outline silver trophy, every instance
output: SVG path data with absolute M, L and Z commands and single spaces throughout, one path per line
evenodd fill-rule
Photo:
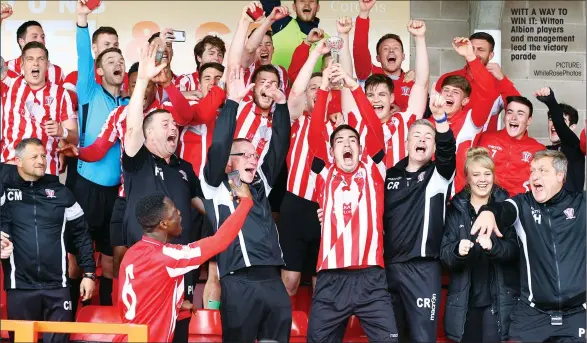
M 333 36 L 333 37 L 328 38 L 325 43 L 330 49 L 331 56 L 333 61 L 333 63 L 340 63 L 339 60 L 339 55 L 340 51 L 343 47 L 344 43 L 343 39 L 340 37 Z M 344 85 L 343 80 L 338 81 L 340 82 L 335 83 L 331 83 L 331 89 L 342 89 L 343 85 Z

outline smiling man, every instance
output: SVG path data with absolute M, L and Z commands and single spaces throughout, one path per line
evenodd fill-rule
M 495 173 L 498 175 L 500 184 L 511 196 L 529 191 L 528 168 L 533 156 L 537 151 L 543 150 L 546 148 L 533 138 L 529 137 L 527 129 L 532 122 L 533 105 L 527 98 L 519 96 L 515 96 L 506 98 L 507 103 L 506 112 L 504 117 L 505 129 L 499 131 L 482 133 L 477 145 L 487 148 L 495 162 Z
M 563 153 L 550 150 L 543 150 L 534 154 L 530 166 L 526 166 L 530 171 L 530 192 L 519 194 L 503 202 L 497 202 L 482 206 L 470 234 L 488 235 L 502 237 L 500 230 L 514 224 L 520 243 L 520 273 L 521 295 L 517 305 L 511 315 L 512 322 L 509 331 L 509 340 L 521 342 L 546 342 L 552 339 L 580 342 L 585 340 L 586 304 L 585 279 L 586 275 L 585 239 L 586 231 L 585 192 L 570 192 L 563 188 L 567 170 L 567 161 Z

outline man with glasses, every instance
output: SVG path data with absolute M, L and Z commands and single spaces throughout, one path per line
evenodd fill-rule
M 220 310 L 224 342 L 252 342 L 265 339 L 288 342 L 291 328 L 291 303 L 285 287 L 281 280 L 280 269 L 284 265 L 276 226 L 272 216 L 268 196 L 282 168 L 289 149 L 290 128 L 289 113 L 285 95 L 276 87 L 267 91 L 267 96 L 276 104 L 273 115 L 272 136 L 262 162 L 259 158 L 259 152 L 251 141 L 245 138 L 233 139 L 237 128 L 237 113 L 240 101 L 251 91 L 252 85 L 245 86 L 244 73 L 240 67 L 230 70 L 227 91 L 227 99 L 216 121 L 211 145 L 208 151 L 208 158 L 201 177 L 201 187 L 206 200 L 203 201 L 204 209 L 215 232 L 240 205 L 237 199 L 232 200 L 228 181 L 248 183 L 254 204 L 238 236 L 225 251 L 216 256 L 221 289 Z

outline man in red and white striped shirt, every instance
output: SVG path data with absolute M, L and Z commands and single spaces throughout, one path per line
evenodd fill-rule
M 386 169 L 390 168 L 407 156 L 406 142 L 408 129 L 413 122 L 422 118 L 427 106 L 429 74 L 429 62 L 426 48 L 425 37 L 426 28 L 424 21 L 411 20 L 408 25 L 408 31 L 413 35 L 416 46 L 416 78 L 407 101 L 407 105 L 404 111 L 394 111 L 392 107 L 395 100 L 394 90 L 395 86 L 392 80 L 384 74 L 372 74 L 365 82 L 366 95 L 379 118 L 383 127 L 386 149 L 385 161 Z
M 181 78 L 175 74 L 171 69 L 171 63 L 173 56 L 173 46 L 172 48 L 173 30 L 171 29 L 166 29 L 161 32 L 156 32 L 149 38 L 148 43 L 156 42 L 158 46 L 158 51 L 161 50 L 162 52 L 162 56 L 159 64 L 166 63 L 167 65 L 164 71 L 168 76 L 171 80 L 171 83 L 176 86 L 178 81 Z M 158 83 L 156 85 L 156 99 L 161 102 L 167 101 L 169 97 L 165 89 L 165 87 Z
M 22 50 L 27 43 L 35 41 L 45 45 L 45 33 L 40 23 L 36 21 L 32 20 L 25 22 L 18 27 L 16 36 L 19 47 Z M 54 84 L 61 85 L 63 82 L 65 76 L 60 66 L 49 63 L 46 72 L 48 81 Z M 19 57 L 7 62 L 8 68 L 18 74 L 23 74 L 22 59 Z M 12 15 L 12 9 L 9 4 L 3 4 L 2 13 L 0 21 L 6 19 Z
M 78 131 L 77 120 L 68 91 L 61 87 L 46 80 L 48 64 L 48 51 L 42 43 L 34 41 L 24 46 L 21 59 L 22 75 L 11 81 L 11 85 L 3 96 L 1 109 L 2 125 L 2 162 L 11 161 L 15 156 L 15 147 L 22 139 L 34 137 L 39 139 L 44 143 L 47 154 L 47 173 L 58 175 L 61 166 L 59 160 L 57 149 L 60 139 L 74 144 L 78 143 Z
M 394 103 L 399 107 L 401 111 L 406 111 L 411 90 L 415 82 L 408 77 L 401 67 L 405 58 L 404 47 L 400 37 L 398 35 L 390 33 L 381 37 L 377 43 L 376 48 L 376 59 L 380 63 L 380 67 L 373 64 L 369 47 L 369 32 L 370 20 L 369 16 L 370 12 L 375 5 L 376 0 L 359 0 L 360 13 L 356 20 L 356 27 L 354 32 L 353 51 L 354 64 L 356 75 L 359 80 L 366 80 L 371 74 L 384 74 L 394 81 Z
M 285 264 L 282 270 L 282 279 L 290 296 L 294 296 L 297 292 L 301 278 L 301 274 L 312 275 L 315 285 L 316 266 L 320 242 L 320 225 L 317 216 L 318 205 L 316 201 L 315 184 L 316 175 L 310 171 L 313 158 L 309 144 L 308 135 L 311 116 L 318 90 L 322 82 L 322 73 L 312 73 L 316 64 L 330 50 L 322 40 L 309 55 L 306 61 L 299 71 L 298 76 L 292 87 L 288 103 L 290 114 L 291 125 L 290 147 L 286 161 L 288 170 L 288 175 L 286 189 L 281 205 L 278 225 L 280 232 L 279 238 Z M 333 132 L 335 128 L 334 122 L 330 119 L 326 125 L 329 132 Z M 322 144 L 329 144 L 327 138 Z
M 196 92 L 200 92 L 199 96 L 201 96 L 202 91 L 199 86 L 200 84 L 200 78 L 199 74 L 201 66 L 207 63 L 215 63 L 222 64 L 224 60 L 224 56 L 226 52 L 226 47 L 224 41 L 219 37 L 212 35 L 207 35 L 196 44 L 194 48 L 194 56 L 197 66 L 197 70 L 190 74 L 181 75 L 177 80 L 175 85 L 183 92 L 193 93 L 191 95 Z
M 384 161 L 385 148 L 381 124 L 358 83 L 343 70 L 338 63 L 325 69 L 322 84 L 319 90 L 310 125 L 310 145 L 315 156 L 311 170 L 319 175 L 316 181 L 316 191 L 319 195 L 319 203 L 323 213 L 322 237 L 317 266 L 317 279 L 308 326 L 308 340 L 315 342 L 330 342 L 341 341 L 345 332 L 343 328 L 352 314 L 358 317 L 370 341 L 397 341 L 398 337 L 391 300 L 387 287 L 383 259 L 382 217 L 383 213 L 383 178 L 380 169 Z M 333 83 L 344 80 L 344 92 L 352 91 L 359 113 L 366 123 L 369 138 L 364 146 L 370 159 L 364 163 L 361 159 L 362 151 L 359 134 L 353 127 L 346 125 L 338 126 L 330 137 L 331 150 L 335 163 L 330 163 L 326 150 L 321 143 L 323 139 L 327 94 L 331 79 Z
M 290 11 L 284 6 L 277 6 L 272 10 L 271 14 L 260 22 L 260 26 L 254 29 L 250 34 L 242 51 L 241 64 L 245 71 L 245 76 L 246 84 L 253 82 L 253 77 L 254 73 L 260 66 L 273 65 L 279 73 L 279 79 L 281 80 L 280 89 L 287 97 L 289 94 L 289 80 L 287 71 L 283 66 L 271 64 L 274 52 L 272 33 L 270 29 L 273 23 L 288 16 Z M 252 93 L 243 100 L 248 101 L 252 99 Z M 232 44 L 235 44 L 234 39 Z
M 194 115 L 193 113 L 182 111 L 174 111 L 172 113 L 178 125 L 183 126 L 179 139 L 180 143 L 178 151 L 181 158 L 191 163 L 195 174 L 200 177 L 206 162 L 207 151 L 212 142 L 212 136 L 218 111 L 225 98 L 225 93 L 218 85 L 224 72 L 224 67 L 218 63 L 206 63 L 201 66 L 199 75 L 199 87 L 201 88 L 203 97 L 200 102 L 192 102 L 202 107 L 202 115 Z M 171 100 L 176 100 L 170 96 Z

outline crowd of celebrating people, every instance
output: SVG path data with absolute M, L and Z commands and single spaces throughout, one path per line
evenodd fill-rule
M 292 11 L 279 1 L 252 2 L 244 7 L 229 48 L 218 36 L 207 35 L 193 47 L 197 71 L 177 76 L 171 68 L 175 30 L 169 28 L 152 35 L 128 70 L 115 27 L 99 27 L 90 35 L 88 17 L 95 5 L 86 0 L 77 0 L 77 71 L 67 74 L 50 60 L 41 23 L 30 19 L 16 30 L 21 56 L 2 64 L 1 142 L 1 254 L 8 319 L 74 321 L 79 296 L 86 303 L 96 288 L 96 264 L 100 263 L 99 304 L 119 307 L 123 322 L 148 325 L 150 342 L 187 342 L 199 266 L 209 264 L 202 306 L 220 310 L 223 342 L 289 341 L 292 318 L 291 297 L 297 293 L 303 275 L 312 277 L 313 294 L 308 326 L 309 342 L 341 342 L 350 316 L 355 314 L 370 341 L 435 342 L 443 272 L 449 275 L 444 325 L 446 337 L 456 342 L 543 341 L 552 340 L 585 341 L 586 297 L 585 129 L 578 135 L 579 115 L 573 105 L 558 103 L 553 90 L 545 86 L 524 98 L 493 59 L 495 42 L 491 34 L 479 32 L 452 40 L 453 52 L 463 57 L 464 68 L 442 75 L 435 85 L 430 84 L 425 22 L 413 19 L 406 23 L 417 54 L 412 71 L 401 70 L 405 57 L 403 40 L 394 32 L 377 38 L 376 51 L 369 51 L 370 12 L 377 0 L 359 0 L 360 16 L 337 18 L 335 32 L 326 33 L 319 26 L 320 0 L 293 0 Z M 552 145 L 546 147 L 527 134 L 534 113 L 529 96 L 548 106 L 548 132 Z M 67 334 L 44 334 L 45 342 L 68 342 Z M 1 3 L 1 20 L 12 16 L 12 6 Z M 372 52 L 380 65 L 372 64 Z M 58 181 L 66 173 L 65 185 Z

